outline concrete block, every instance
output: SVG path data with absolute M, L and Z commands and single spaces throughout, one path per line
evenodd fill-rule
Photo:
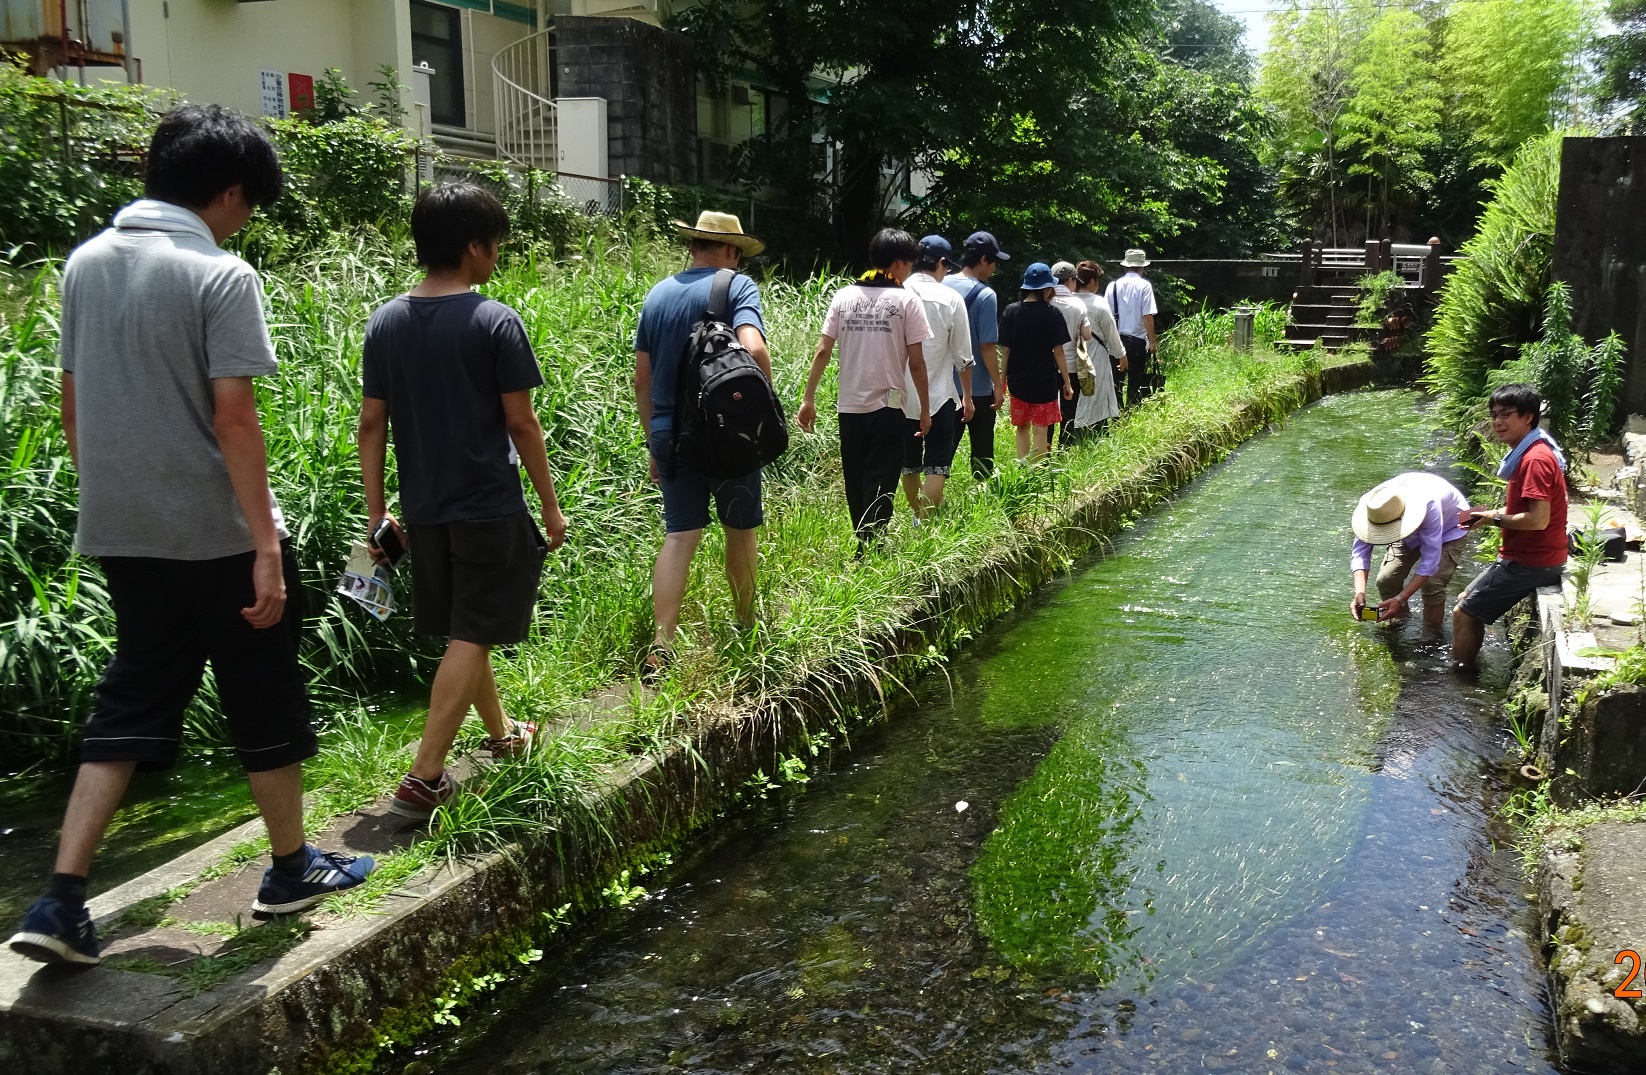
M 1632 965 L 1628 959 L 1618 960 L 1619 952 L 1646 950 L 1646 904 L 1638 896 L 1646 882 L 1646 823 L 1601 823 L 1551 834 L 1538 869 L 1538 899 L 1549 946 L 1549 974 L 1557 1033 L 1563 1065 L 1570 1070 L 1629 1075 L 1640 1071 L 1646 1052 L 1646 1006 L 1641 999 L 1616 996 Z

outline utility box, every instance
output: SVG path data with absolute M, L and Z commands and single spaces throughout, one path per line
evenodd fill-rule
M 1233 309 L 1234 319 L 1233 345 L 1236 350 L 1249 352 L 1253 345 L 1255 316 L 1256 310 L 1251 306 L 1238 306 Z
M 566 174 L 604 179 L 608 178 L 608 151 L 607 100 L 595 97 L 557 99 L 555 103 L 558 172 Z

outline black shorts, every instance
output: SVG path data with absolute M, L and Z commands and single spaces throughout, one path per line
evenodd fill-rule
M 1492 563 L 1467 585 L 1457 601 L 1457 607 L 1483 624 L 1493 624 L 1520 601 L 1545 586 L 1560 586 L 1565 564 L 1548 567 L 1531 567 L 1507 560 L 1499 560 Z
M 907 419 L 907 433 L 905 437 L 901 473 L 905 475 L 934 475 L 949 476 L 963 429 L 958 403 L 950 399 L 932 417 L 930 430 L 924 437 L 918 436 L 919 426 L 918 419 Z
M 136 761 L 141 769 L 166 769 L 176 762 L 185 711 L 199 688 L 207 662 L 212 666 L 219 700 L 238 759 L 248 772 L 270 771 L 307 759 L 317 752 L 305 677 L 297 655 L 304 607 L 301 579 L 289 542 L 282 543 L 287 599 L 282 621 L 264 630 L 251 627 L 240 612 L 254 604 L 253 553 L 201 561 L 127 557 L 100 558 L 116 618 L 117 650 L 96 689 L 96 706 L 86 726 L 80 752 L 81 762 Z
M 523 511 L 504 517 L 408 527 L 412 570 L 414 627 L 418 632 L 486 646 L 508 645 L 526 640 L 531 625 L 548 546 L 530 512 Z

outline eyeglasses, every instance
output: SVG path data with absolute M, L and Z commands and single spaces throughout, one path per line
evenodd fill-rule
M 1519 412 L 1515 410 L 1505 410 L 1493 409 L 1490 413 L 1491 419 L 1495 421 L 1500 420 L 1507 420 L 1519 416 Z

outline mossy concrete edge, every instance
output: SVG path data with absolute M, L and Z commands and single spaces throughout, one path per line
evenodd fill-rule
M 783 758 L 808 754 L 817 733 L 848 734 L 885 713 L 889 686 L 924 663 L 930 648 L 951 649 L 963 632 L 982 628 L 1107 539 L 1138 512 L 1170 494 L 1277 418 L 1330 392 L 1360 387 L 1371 379 L 1367 362 L 1285 379 L 1244 403 L 1224 424 L 1140 464 L 1123 486 L 1088 493 L 1027 532 L 1025 539 L 980 562 L 968 578 L 907 602 L 897 630 L 865 642 L 879 662 L 817 675 L 770 705 L 707 718 L 694 736 L 655 757 L 636 758 L 612 775 L 608 795 L 610 840 L 586 840 L 556 833 L 497 854 L 442 868 L 407 893 L 390 897 L 381 914 L 328 922 L 294 951 L 192 998 L 169 980 L 106 967 L 90 974 L 40 972 L 21 983 L 0 980 L 0 1058 L 41 1074 L 116 1070 L 132 1075 L 303 1074 L 367 1070 L 382 1048 L 407 1042 L 429 1026 L 442 998 L 464 997 L 466 984 L 495 971 L 517 968 L 520 950 L 554 931 L 544 912 L 599 902 L 595 894 L 627 865 L 700 829 L 736 803 L 739 790 L 755 772 L 776 773 Z

